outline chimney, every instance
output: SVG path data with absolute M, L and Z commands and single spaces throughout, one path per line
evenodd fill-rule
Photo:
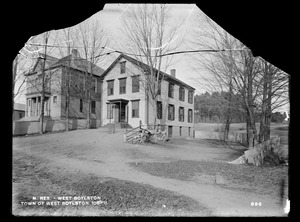
M 72 49 L 72 53 L 71 51 L 72 55 L 72 57 L 75 57 L 75 59 L 78 55 L 78 50 L 76 49 Z
M 172 69 L 170 70 L 171 76 L 176 77 L 176 69 Z

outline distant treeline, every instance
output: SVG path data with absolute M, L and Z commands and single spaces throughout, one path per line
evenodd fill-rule
M 195 95 L 195 123 L 201 122 L 214 123 L 219 123 L 224 121 L 225 117 L 226 108 L 228 105 L 226 98 L 226 92 L 214 92 L 210 94 L 208 91 L 204 93 Z M 246 122 L 245 114 L 243 113 L 243 109 L 239 109 L 238 103 L 232 103 L 232 123 L 242 123 Z M 282 122 L 286 117 L 285 113 L 276 112 L 272 113 L 271 122 Z M 257 123 L 259 120 L 259 113 L 256 113 L 255 118 Z M 237 102 L 239 96 L 235 94 L 234 98 Z

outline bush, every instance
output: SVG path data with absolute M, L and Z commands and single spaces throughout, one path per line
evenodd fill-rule
M 279 112 L 274 112 L 276 113 L 272 113 L 271 118 L 271 122 L 280 123 L 282 123 L 285 118 L 285 115 L 284 115 Z

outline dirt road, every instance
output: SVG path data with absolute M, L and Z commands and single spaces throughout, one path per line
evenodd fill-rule
M 188 180 L 175 179 L 166 174 L 166 176 L 158 176 L 154 173 L 150 173 L 140 170 L 136 166 L 143 163 L 161 163 L 168 164 L 179 160 L 186 161 L 209 161 L 216 165 L 219 164 L 224 164 L 238 157 L 243 151 L 243 147 L 228 148 L 202 140 L 176 140 L 166 146 L 154 145 L 135 145 L 123 143 L 123 137 L 121 132 L 114 134 L 110 134 L 99 129 L 93 130 L 81 130 L 62 133 L 49 134 L 40 136 L 21 137 L 13 139 L 13 149 L 14 153 L 29 155 L 44 161 L 48 168 L 58 166 L 67 169 L 77 170 L 98 177 L 111 177 L 123 180 L 145 184 L 175 192 L 191 198 L 211 210 L 213 216 L 284 216 L 280 198 L 275 192 L 253 192 L 248 190 L 236 189 L 230 181 L 218 184 L 215 179 L 217 176 L 213 173 L 209 175 L 200 174 Z M 261 203 L 261 206 L 251 206 L 252 202 Z M 238 168 L 239 166 L 229 166 Z M 222 177 L 226 177 L 225 172 Z M 288 172 L 284 169 L 283 173 Z M 204 181 L 203 178 L 209 178 Z

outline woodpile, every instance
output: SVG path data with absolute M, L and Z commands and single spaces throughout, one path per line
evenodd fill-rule
M 126 142 L 135 143 L 133 144 L 140 143 L 150 142 L 153 143 L 166 142 L 168 138 L 167 136 L 167 132 L 165 131 L 156 130 L 140 129 L 141 130 L 137 131 L 134 135 L 129 138 L 126 139 Z

